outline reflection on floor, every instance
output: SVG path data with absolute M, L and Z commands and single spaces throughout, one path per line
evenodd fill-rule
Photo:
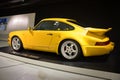
M 26 64 L 22 62 L 17 61 L 3 57 L 0 56 L 0 80 L 105 80 L 103 79 L 102 79 L 94 77 L 87 76 L 76 74 L 65 72 L 60 71 L 47 68 L 35 66 L 34 65 Z
M 32 56 L 32 58 L 36 58 L 40 60 L 42 60 L 42 62 L 37 60 L 34 62 L 31 58 L 28 62 L 26 58 L 25 57 L 25 61 L 22 57 L 17 56 L 15 57 L 17 58 L 13 58 L 11 57 L 16 55 L 14 55 L 3 53 L 1 52 L 2 50 L 2 48 L 0 48 L 0 76 L 0 80 L 91 80 L 89 79 L 94 80 L 105 80 L 109 79 L 118 80 L 120 79 L 120 75 L 115 73 L 104 72 L 91 70 L 87 69 L 83 69 L 76 67 L 77 68 L 72 67 L 68 67 L 71 66 L 72 66 L 71 62 L 66 61 L 66 63 L 64 62 L 65 65 L 68 64 L 70 65 L 66 67 L 68 68 L 65 67 L 67 66 L 64 66 L 62 70 L 58 70 L 57 68 L 62 68 L 62 66 L 63 65 L 59 65 L 60 67 L 55 63 L 56 64 L 50 64 L 51 65 L 55 65 L 51 68 L 52 67 L 47 67 L 48 63 L 45 63 L 45 66 L 42 65 L 43 62 L 44 64 L 44 59 L 42 59 L 46 57 L 45 56 L 43 57 L 39 57 L 28 54 L 30 56 Z M 5 45 L 7 48 L 8 44 L 4 41 L 1 41 L 0 44 L 1 47 L 5 48 Z M 65 60 L 60 57 L 55 56 L 57 55 L 50 55 L 61 59 L 61 61 L 59 62 L 57 63 L 63 63 L 61 62 Z M 53 63 L 55 58 L 51 60 L 49 60 L 46 62 L 52 61 L 52 63 Z M 87 62 L 81 61 L 81 63 L 79 65 L 86 63 Z M 75 70 L 78 71 L 79 71 L 76 75 Z M 97 63 L 97 61 L 93 61 L 93 63 Z M 31 64 L 35 64 L 35 65 L 31 65 Z M 26 54 L 23 55 L 26 56 Z M 35 66 L 36 64 L 38 66 Z M 102 66 L 101 62 L 100 63 Z M 74 70 L 73 72 L 71 71 Z M 28 50 L 27 52 L 29 52 Z M 49 55 L 48 57 L 50 57 Z M 75 61 L 74 63 L 76 63 Z M 108 66 L 109 68 L 109 65 Z M 67 71 L 64 71 L 65 70 Z

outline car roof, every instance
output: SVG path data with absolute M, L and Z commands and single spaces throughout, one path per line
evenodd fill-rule
M 77 20 L 66 18 L 46 18 L 41 20 L 44 21 L 50 20 L 53 21 L 51 20 L 58 21 L 65 21 L 70 20 L 71 21 L 75 21 Z

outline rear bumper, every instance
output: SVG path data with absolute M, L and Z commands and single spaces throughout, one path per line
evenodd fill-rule
M 82 46 L 83 51 L 83 55 L 86 56 L 96 56 L 108 54 L 114 49 L 114 43 L 113 42 L 109 42 L 111 43 L 105 46 Z

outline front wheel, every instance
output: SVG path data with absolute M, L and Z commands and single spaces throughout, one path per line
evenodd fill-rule
M 13 50 L 18 51 L 22 50 L 23 46 L 21 41 L 19 37 L 16 36 L 12 38 L 11 42 L 11 46 Z
M 75 41 L 71 40 L 67 40 L 63 42 L 62 43 L 60 47 L 60 52 L 64 58 L 68 59 L 69 60 L 75 60 L 79 58 L 82 54 L 81 48 L 79 44 Z

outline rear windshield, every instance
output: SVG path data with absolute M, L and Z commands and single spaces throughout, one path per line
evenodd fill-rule
M 77 25 L 81 26 L 79 22 L 72 20 L 67 20 L 67 21 Z

